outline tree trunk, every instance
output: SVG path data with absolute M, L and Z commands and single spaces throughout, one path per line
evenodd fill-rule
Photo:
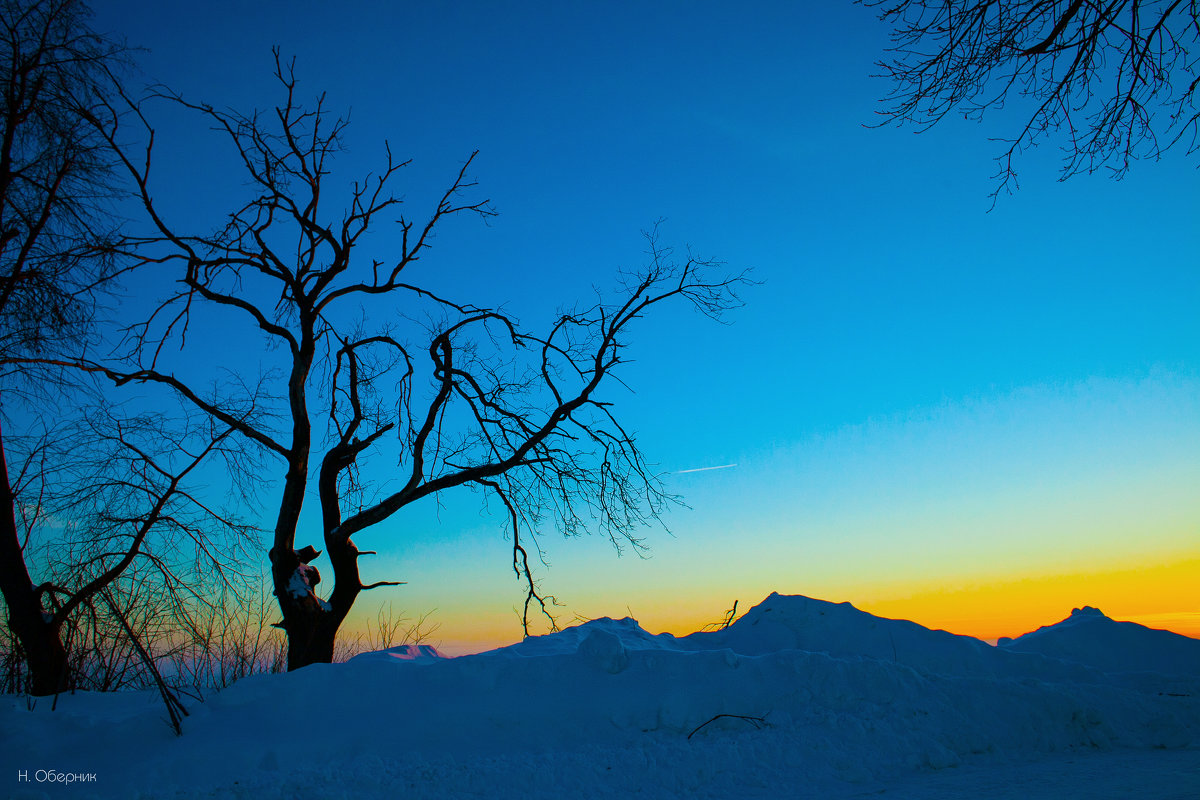
M 22 549 L 15 516 L 15 498 L 9 481 L 2 434 L 0 430 L 0 585 L 9 613 L 8 623 L 23 651 L 29 673 L 31 693 L 36 696 L 52 695 L 69 688 L 68 656 L 60 635 L 60 624 L 47 618 L 29 574 Z
M 288 633 L 288 651 L 287 670 L 291 671 L 315 663 L 332 663 L 337 629 L 331 625 L 324 624 L 318 619 L 314 624 L 294 634 L 290 629 Z
M 283 627 L 288 637 L 288 652 L 287 667 L 289 671 L 315 663 L 332 663 L 337 633 L 361 589 L 357 567 L 358 552 L 351 541 L 326 536 L 326 541 L 334 569 L 336 584 L 327 601 L 321 599 L 316 589 L 321 580 L 318 570 L 309 564 L 320 553 L 311 547 L 297 551 L 271 552 L 280 607 L 285 611 Z
M 287 635 L 287 667 L 289 671 L 314 663 L 332 663 L 334 644 L 340 621 L 345 616 L 332 613 L 330 604 L 320 599 L 315 589 L 321 580 L 319 571 L 308 563 L 320 553 L 313 548 L 305 547 L 300 551 L 274 548 L 270 554 L 276 595 L 284 618 L 280 625 Z

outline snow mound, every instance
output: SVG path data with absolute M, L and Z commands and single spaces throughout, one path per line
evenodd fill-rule
M 182 739 L 170 733 L 152 692 L 121 696 L 68 695 L 30 709 L 21 697 L 0 701 L 0 730 L 8 732 L 1 766 L 15 773 L 48 765 L 64 772 L 96 774 L 103 783 L 65 787 L 53 796 L 286 798 L 295 797 L 604 797 L 695 798 L 796 796 L 796 787 L 817 798 L 879 793 L 897 780 L 950 766 L 1026 762 L 1080 750 L 1184 748 L 1200 757 L 1200 678 L 1179 679 L 1165 692 L 1149 679 L 1133 685 L 1091 668 L 1035 653 L 1015 652 L 903 621 L 881 619 L 844 604 L 773 594 L 725 630 L 677 637 L 647 633 L 633 619 L 600 619 L 487 653 L 444 659 L 433 648 L 406 646 L 285 674 L 250 677 L 189 708 Z M 1178 780 L 1156 796 L 1187 796 Z
M 421 644 L 405 644 L 377 651 L 361 653 L 349 659 L 350 662 L 373 661 L 397 661 L 426 663 L 446 657 L 433 646 Z
M 1073 610 L 1066 619 L 1010 640 L 1001 640 L 1000 648 L 1009 652 L 1032 653 L 1087 665 L 1109 673 L 1134 672 L 1151 672 L 1200 678 L 1200 641 L 1168 631 L 1149 628 L 1136 623 L 1112 620 L 1096 608 L 1085 606 Z
M 679 649 L 676 638 L 669 634 L 654 635 L 647 632 L 632 618 L 615 619 L 603 617 L 548 634 L 531 636 L 516 644 L 490 651 L 487 655 L 499 655 L 509 657 L 531 657 L 572 654 L 578 652 L 586 639 L 599 631 L 614 636 L 625 650 L 648 650 Z
M 906 666 L 922 673 L 968 677 L 1019 677 L 1053 681 L 1087 681 L 1097 677 L 1085 666 L 1029 656 L 1023 653 L 1001 651 L 976 638 L 929 629 L 910 621 L 878 617 L 858 609 L 848 602 L 836 603 L 800 596 L 785 596 L 774 593 L 724 630 L 691 634 L 678 640 L 687 649 L 728 648 L 742 655 L 757 655 L 786 650 L 824 653 L 837 658 L 868 658 Z
M 800 650 L 838 657 L 863 657 L 903 664 L 917 669 L 945 674 L 993 674 L 991 647 L 977 639 L 925 628 L 913 622 L 881 618 L 859 610 L 848 602 L 836 603 L 800 596 L 785 596 L 774 593 L 723 631 L 697 633 L 685 638 L 690 646 L 703 648 L 726 647 L 743 655 L 758 655 L 785 650 Z

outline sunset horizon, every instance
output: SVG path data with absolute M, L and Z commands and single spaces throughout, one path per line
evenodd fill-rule
M 418 800 L 697 800 L 1200 798 L 1200 1 L 940 0 L 562 2 L 0 0 L 0 731 L 0 798 Z

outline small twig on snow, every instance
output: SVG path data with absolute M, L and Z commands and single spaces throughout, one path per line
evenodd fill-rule
M 716 715 L 693 730 L 687 737 L 688 740 L 705 727 L 719 719 L 724 718 L 730 718 L 743 720 L 752 724 L 756 730 L 760 730 L 767 725 L 765 718 L 761 717 L 733 714 L 726 714 L 722 713 Z

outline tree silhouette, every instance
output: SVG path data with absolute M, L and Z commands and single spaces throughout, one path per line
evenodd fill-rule
M 663 303 L 679 300 L 714 318 L 737 303 L 736 290 L 745 277 L 727 275 L 715 264 L 691 258 L 677 263 L 651 234 L 650 263 L 642 273 L 622 275 L 620 298 L 560 313 L 544 334 L 531 333 L 504 311 L 452 299 L 419 282 L 416 265 L 429 254 L 434 234 L 452 217 L 492 217 L 489 201 L 472 198 L 471 155 L 421 222 L 407 216 L 392 188 L 404 167 L 386 147 L 381 169 L 352 184 L 340 211 L 330 214 L 328 181 L 347 123 L 329 112 L 322 94 L 309 109 L 298 101 L 293 65 L 285 65 L 275 51 L 275 74 L 284 99 L 268 113 L 248 115 L 160 95 L 197 113 L 226 137 L 253 192 L 215 233 L 183 231 L 153 199 L 151 175 L 154 132 L 143 115 L 149 143 L 143 156 L 121 151 L 153 229 L 144 236 L 125 240 L 117 255 L 171 274 L 179 287 L 131 332 L 138 369 L 90 363 L 118 384 L 157 385 L 274 457 L 283 472 L 269 557 L 288 642 L 288 668 L 332 660 L 337 631 L 361 591 L 395 582 L 362 583 L 355 537 L 413 503 L 459 487 L 474 488 L 500 503 L 512 537 L 512 567 L 525 586 L 524 619 L 548 603 L 535 582 L 526 545 L 544 522 L 568 534 L 599 528 L 616 545 L 640 546 L 639 526 L 657 517 L 671 499 L 600 391 L 616 380 L 631 326 Z M 256 331 L 266 372 L 261 380 L 202 393 L 193 382 L 196 359 L 181 355 L 187 331 L 220 312 Z M 328 591 L 312 561 L 321 554 L 299 531 L 302 510 L 310 495 L 319 504 L 322 542 L 332 565 L 333 587 Z M 370 236 L 398 214 L 390 242 Z
M 81 355 L 100 345 L 100 309 L 115 277 L 113 204 L 121 197 L 120 164 L 108 141 L 118 120 L 111 116 L 125 64 L 125 47 L 88 29 L 88 7 L 76 0 L 0 1 L 0 415 L 0 586 L 7 612 L 6 624 L 31 694 L 51 694 L 72 686 L 86 648 L 107 637 L 117 596 L 150 597 L 179 613 L 188 594 L 196 595 L 200 573 L 221 575 L 237 569 L 238 539 L 253 532 L 197 492 L 196 473 L 219 459 L 236 474 L 245 450 L 227 428 L 189 409 L 177 414 L 164 407 L 151 414 L 127 412 L 96 393 L 78 368 Z
M 6 418 L 0 437 L 0 585 L 8 611 L 9 624 L 28 661 L 34 694 L 47 694 L 65 686 L 67 655 L 59 636 L 62 620 L 42 607 L 43 592 L 34 586 L 25 559 L 24 544 L 18 521 L 22 515 L 10 480 L 6 446 L 10 440 L 7 417 L 31 394 L 41 401 L 47 396 L 40 388 L 60 385 L 61 375 L 28 365 L 28 358 L 62 355 L 67 348 L 82 346 L 90 336 L 97 289 L 106 276 L 107 261 L 84 249 L 103 233 L 101 208 L 109 188 L 111 159 L 104 141 L 85 117 L 85 110 L 99 103 L 122 48 L 87 29 L 87 8 L 72 0 L 40 0 L 28 2 L 0 2 L 0 276 L 0 405 Z
M 153 664 L 126 665 L 118 677 L 109 663 L 119 651 L 144 653 L 189 630 L 189 616 L 215 592 L 242 589 L 248 543 L 256 539 L 256 530 L 216 502 L 206 487 L 205 472 L 216 469 L 236 476 L 247 467 L 243 448 L 231 430 L 192 410 L 160 408 L 151 413 L 131 414 L 97 399 L 81 409 L 82 414 L 47 431 L 32 444 L 17 440 L 14 449 L 28 454 L 12 471 L 23 563 L 42 577 L 31 593 L 40 619 L 62 647 L 66 662 L 57 666 L 51 684 L 43 687 L 41 666 L 22 639 L 29 680 L 41 695 L 70 687 L 101 689 L 149 678 Z M 136 598 L 136 609 L 118 598 Z M 71 400 L 83 397 L 82 391 L 73 391 Z M 11 628 L 21 634 L 15 617 Z M 130 618 L 142 623 L 131 628 Z M 143 614 L 153 608 L 153 619 Z
M 986 111 L 1015 106 L 1026 121 L 1005 139 L 1005 148 L 998 158 L 997 187 L 992 197 L 1016 187 L 1015 159 L 1023 150 L 1049 138 L 1061 141 L 1064 155 L 1059 179 L 1108 168 L 1119 179 L 1137 158 L 1155 158 L 1175 144 L 1194 155 L 1200 118 L 1196 103 L 1200 77 L 1200 16 L 1196 0 L 861 0 L 892 27 L 890 57 L 878 64 L 895 84 L 885 116 L 891 122 L 912 122 L 928 128 L 955 110 L 978 120 Z

